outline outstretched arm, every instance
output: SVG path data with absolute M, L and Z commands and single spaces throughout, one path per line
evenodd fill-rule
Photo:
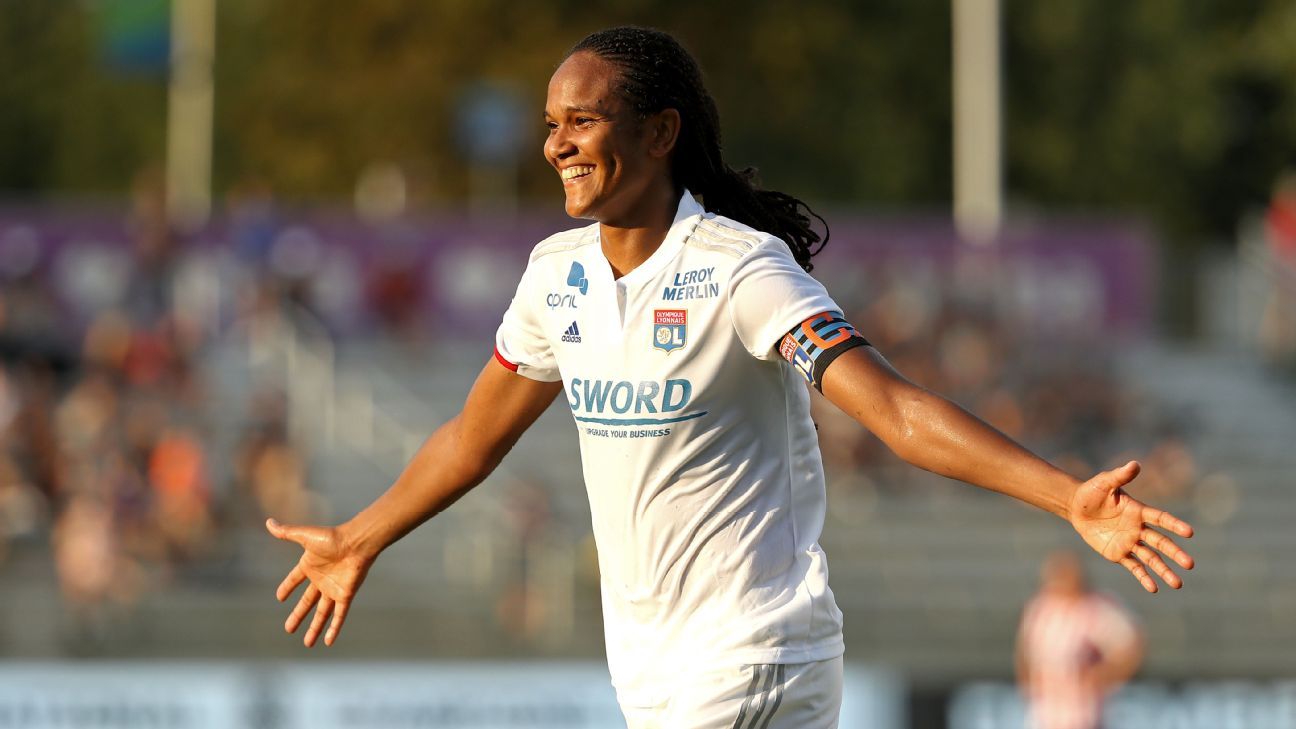
M 387 547 L 458 499 L 488 476 L 525 431 L 551 403 L 561 388 L 561 382 L 540 382 L 515 374 L 492 359 L 478 376 L 461 413 L 433 433 L 388 490 L 352 519 L 337 527 L 283 525 L 270 518 L 266 528 L 278 539 L 296 542 L 304 549 L 300 560 L 276 590 L 277 599 L 284 601 L 304 582 L 310 582 L 284 625 L 287 632 L 294 632 L 314 607 L 315 615 L 303 641 L 311 647 L 332 618 L 324 642 L 332 646 L 341 628 L 351 603 L 375 558 Z
M 846 351 L 823 372 L 821 385 L 824 396 L 879 437 L 899 457 L 920 468 L 1017 498 L 1067 519 L 1094 550 L 1129 570 L 1148 592 L 1158 591 L 1149 569 L 1174 589 L 1182 586 L 1182 581 L 1156 551 L 1159 551 L 1187 570 L 1193 567 L 1193 559 L 1164 534 L 1150 527 L 1156 526 L 1183 537 L 1190 537 L 1193 529 L 1182 520 L 1130 497 L 1122 488 L 1138 475 L 1139 466 L 1135 461 L 1082 482 L 1061 471 L 952 402 L 905 379 L 872 347 L 863 346 Z

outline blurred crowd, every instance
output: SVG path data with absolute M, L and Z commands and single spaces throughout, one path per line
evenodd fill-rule
M 57 273 L 35 239 L 0 229 L 0 518 L 0 580 L 21 551 L 52 562 L 64 600 L 67 645 L 91 650 L 151 594 L 180 582 L 214 586 L 235 578 L 250 534 L 268 514 L 287 522 L 321 518 L 323 501 L 310 485 L 309 443 L 289 425 L 292 391 L 283 380 L 228 386 L 219 359 L 232 337 L 273 339 L 310 321 L 340 337 L 334 313 L 352 308 L 367 320 L 363 331 L 397 339 L 418 339 L 427 327 L 423 317 L 429 279 L 407 237 L 361 267 L 340 262 L 304 229 L 282 223 L 268 189 L 251 181 L 229 195 L 221 241 L 197 247 L 166 225 L 159 187 L 144 182 L 135 194 L 127 221 L 131 244 L 76 258 Z M 1132 456 L 1146 465 L 1137 487 L 1158 503 L 1179 497 L 1196 479 L 1195 465 L 1174 417 L 1122 388 L 1102 340 L 1055 331 L 1048 341 L 997 307 L 984 279 L 970 291 L 956 272 L 903 262 L 833 288 L 852 321 L 909 378 L 949 397 L 1080 478 Z M 503 630 L 520 637 L 543 635 L 556 615 L 534 575 L 553 571 L 548 555 L 556 534 L 584 534 L 588 525 L 565 523 L 551 484 L 526 483 L 504 491 L 498 505 L 504 540 L 517 546 L 517 563 L 499 589 L 495 619 Z M 898 462 L 876 438 L 817 397 L 815 414 L 835 499 L 868 493 L 904 499 L 930 490 L 909 488 L 922 474 Z M 60 294 L 59 275 L 82 289 L 77 303 Z
M 308 517 L 307 462 L 303 448 L 289 436 L 282 393 L 272 388 L 254 389 L 247 403 L 219 403 L 202 362 L 211 334 L 177 303 L 179 243 L 165 220 L 158 188 L 145 184 L 137 194 L 127 223 L 133 244 L 118 252 L 123 284 L 92 311 L 74 312 L 55 293 L 50 270 L 37 241 L 6 240 L 0 295 L 0 569 L 21 550 L 51 557 L 64 603 L 64 636 L 71 649 L 93 651 L 148 593 L 196 576 L 209 583 L 223 573 L 219 566 L 239 556 L 223 534 L 256 525 L 266 513 L 293 520 Z M 249 327 L 292 299 L 293 289 L 267 272 L 252 276 L 244 308 Z M 223 412 L 238 411 L 234 434 L 221 432 Z
M 1187 419 L 1162 403 L 1152 402 L 1120 381 L 1112 348 L 1121 344 L 1089 329 L 1074 332 L 1063 326 L 1042 333 L 999 305 L 1003 298 L 988 290 L 1012 284 L 992 277 L 972 279 L 919 267 L 882 272 L 852 288 L 855 299 L 838 297 L 853 323 L 901 373 L 916 383 L 949 398 L 1077 478 L 1086 478 L 1135 457 L 1145 468 L 1135 486 L 1144 497 L 1162 503 L 1181 497 L 1197 480 L 1197 468 L 1187 444 Z M 814 411 L 829 480 L 845 489 L 876 488 L 893 495 L 921 495 L 924 490 L 910 487 L 927 476 L 901 462 L 880 441 L 822 398 L 814 399 Z

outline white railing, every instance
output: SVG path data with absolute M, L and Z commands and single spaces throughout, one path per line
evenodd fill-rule
M 403 402 L 418 402 L 418 397 L 381 372 L 369 372 L 362 378 L 338 374 L 335 343 L 327 329 L 313 314 L 299 306 L 291 306 L 280 316 L 254 323 L 248 327 L 248 363 L 252 370 L 281 384 L 285 396 L 290 433 L 301 442 L 325 448 L 343 445 L 392 477 L 413 457 L 427 434 L 404 423 L 378 405 L 373 392 L 378 388 Z

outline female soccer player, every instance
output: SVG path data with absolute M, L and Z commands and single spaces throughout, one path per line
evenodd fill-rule
M 550 132 L 543 151 L 562 181 L 567 214 L 596 223 L 553 236 L 536 246 L 497 334 L 495 354 L 480 374 L 460 414 L 435 432 L 388 491 L 351 520 L 337 527 L 267 525 L 274 536 L 301 544 L 305 553 L 276 591 L 282 602 L 303 582 L 309 583 L 285 624 L 291 633 L 315 610 L 303 642 L 335 641 L 366 573 L 383 549 L 452 503 L 487 476 L 531 423 L 561 393 L 576 421 L 600 562 L 607 654 L 617 696 L 630 727 L 836 727 L 841 698 L 842 620 L 826 581 L 827 567 L 818 541 L 825 510 L 824 477 L 804 379 L 917 467 L 1004 493 L 1065 518 L 1098 553 L 1126 567 L 1150 593 L 1158 590 L 1152 572 L 1176 589 L 1182 581 L 1153 549 L 1188 569 L 1193 560 L 1154 525 L 1188 538 L 1190 525 L 1132 498 L 1121 489 L 1139 472 L 1135 461 L 1080 483 L 952 403 L 906 380 L 850 325 L 821 285 L 807 273 L 815 234 L 799 199 L 758 188 L 721 160 L 718 116 L 695 61 L 671 36 L 650 29 L 618 28 L 594 33 L 577 44 L 550 80 L 544 116 Z

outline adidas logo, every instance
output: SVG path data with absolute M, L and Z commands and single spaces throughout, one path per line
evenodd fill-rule
M 562 342 L 575 343 L 581 343 L 581 337 L 577 323 L 574 320 L 571 325 L 567 328 L 561 338 Z

